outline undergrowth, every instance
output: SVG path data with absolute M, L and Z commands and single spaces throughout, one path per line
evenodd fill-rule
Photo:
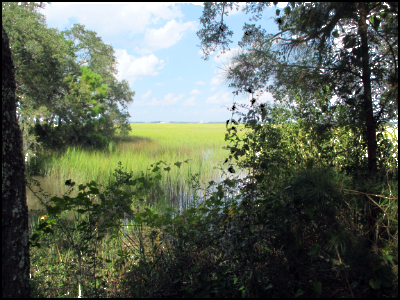
M 173 167 L 181 168 L 182 161 L 171 166 L 162 161 L 151 165 L 147 172 L 138 176 L 123 170 L 122 165 L 114 172 L 114 180 L 107 186 L 101 186 L 94 182 L 79 186 L 79 195 L 74 198 L 67 195 L 43 200 L 46 209 L 31 226 L 32 295 L 44 297 L 77 297 L 80 286 L 84 297 L 398 297 L 398 163 L 392 159 L 397 150 L 387 141 L 383 142 L 387 150 L 381 154 L 380 172 L 374 181 L 365 177 L 365 165 L 360 154 L 362 147 L 355 147 L 354 140 L 357 136 L 349 136 L 339 130 L 330 132 L 317 143 L 312 143 L 316 138 L 302 126 L 274 126 L 267 123 L 246 122 L 245 134 L 238 135 L 237 121 L 232 120 L 226 136 L 231 154 L 223 167 L 226 171 L 222 183 L 209 182 L 204 198 L 197 197 L 192 206 L 181 212 L 169 207 L 146 206 L 143 201 L 153 186 Z M 234 162 L 240 160 L 239 166 L 249 169 L 249 175 L 242 179 L 237 176 Z M 338 146 L 330 142 L 333 134 L 342 141 Z M 68 211 L 76 217 L 67 221 L 62 215 Z M 343 154 L 348 152 L 348 159 L 344 160 L 331 149 Z M 76 184 L 68 180 L 68 184 L 72 189 Z

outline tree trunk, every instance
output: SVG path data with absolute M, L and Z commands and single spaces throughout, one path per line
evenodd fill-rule
M 362 78 L 364 89 L 364 95 L 363 110 L 366 122 L 367 134 L 368 167 L 369 178 L 373 180 L 375 179 L 377 171 L 377 161 L 376 154 L 377 150 L 376 131 L 376 125 L 373 114 L 373 109 L 371 89 L 371 78 L 370 80 L 371 72 L 369 62 L 368 44 L 367 35 L 367 25 L 366 21 L 368 13 L 367 3 L 363 2 L 359 2 L 359 11 L 360 15 L 359 24 L 359 33 L 361 37 L 362 72 Z M 370 201 L 366 198 L 369 207 L 370 213 L 368 217 L 369 231 L 369 239 L 373 244 L 373 248 L 377 250 L 378 240 L 379 223 L 377 223 L 378 215 L 377 208 L 372 205 Z
M 14 69 L 10 50 L 8 36 L 2 26 L 2 298 L 14 297 L 23 298 L 30 297 L 30 292 L 29 273 L 30 269 L 28 219 L 28 209 L 26 201 L 26 194 L 21 132 L 17 121 L 16 110 L 15 89 L 16 89 Z
M 369 177 L 374 180 L 377 170 L 377 160 L 376 155 L 377 150 L 376 131 L 376 126 L 373 114 L 373 109 L 371 89 L 371 78 L 370 80 L 371 72 L 369 62 L 368 44 L 367 35 L 367 25 L 366 20 L 368 12 L 367 4 L 363 2 L 359 2 L 360 8 L 359 32 L 361 39 L 362 70 L 362 78 L 364 90 L 363 100 L 363 108 L 365 116 L 367 132 L 367 140 L 368 162 L 368 167 Z

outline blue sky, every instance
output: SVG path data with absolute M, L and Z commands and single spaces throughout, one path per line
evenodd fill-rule
M 225 21 L 234 34 L 231 46 L 231 51 L 217 57 L 219 52 L 210 57 L 208 61 L 204 61 L 196 32 L 202 28 L 199 19 L 202 15 L 203 7 L 201 3 L 57 3 L 47 4 L 40 12 L 45 15 L 48 27 L 56 28 L 60 31 L 71 28 L 74 23 L 84 24 L 86 29 L 94 31 L 102 38 L 103 42 L 113 46 L 118 64 L 118 80 L 127 80 L 135 94 L 134 103 L 129 106 L 130 122 L 150 122 L 154 121 L 175 122 L 223 122 L 231 117 L 231 113 L 227 109 L 234 102 L 249 103 L 250 94 L 233 97 L 232 90 L 224 79 L 222 69 L 229 61 L 230 57 L 239 51 L 237 42 L 242 38 L 242 28 L 245 22 L 252 24 L 248 19 L 253 15 L 233 10 Z M 273 20 L 277 8 L 273 6 L 265 9 L 262 19 L 256 23 L 270 33 L 275 33 L 278 29 Z M 265 93 L 261 96 L 260 101 L 272 101 L 271 94 Z M 278 7 L 285 7 L 287 3 L 279 3 Z

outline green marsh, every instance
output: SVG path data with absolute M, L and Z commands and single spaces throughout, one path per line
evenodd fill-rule
M 146 171 L 150 165 L 159 161 L 163 161 L 172 166 L 176 162 L 183 162 L 189 159 L 188 163 L 184 163 L 178 168 L 171 168 L 171 172 L 164 172 L 160 185 L 160 189 L 153 192 L 151 202 L 157 202 L 161 196 L 168 201 L 185 198 L 189 198 L 191 192 L 191 175 L 198 174 L 197 180 L 204 183 L 213 180 L 218 180 L 221 172 L 214 167 L 221 163 L 228 155 L 228 151 L 222 148 L 228 144 L 223 140 L 226 132 L 225 124 L 167 124 L 141 123 L 139 124 L 130 124 L 132 129 L 129 136 L 110 142 L 108 148 L 103 150 L 86 150 L 74 147 L 68 149 L 64 151 L 53 152 L 43 163 L 42 170 L 42 177 L 34 177 L 40 181 L 46 192 L 59 196 L 68 189 L 63 185 L 67 179 L 81 183 L 93 180 L 102 185 L 107 185 L 120 160 L 125 171 L 132 172 L 134 176 Z M 32 193 L 28 190 L 28 207 L 35 209 L 39 207 Z

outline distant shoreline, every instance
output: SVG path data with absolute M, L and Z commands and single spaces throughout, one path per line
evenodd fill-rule
M 226 124 L 226 122 L 201 122 L 203 121 L 197 122 L 184 122 L 170 121 L 172 122 L 166 121 L 152 121 L 150 122 L 128 122 L 131 124 L 170 124 Z M 386 126 L 398 126 L 398 123 L 393 123 L 389 122 Z
M 161 124 L 159 123 L 166 124 L 225 124 L 225 122 L 173 122 L 157 121 L 153 121 L 151 122 L 130 122 L 130 124 L 146 124 L 144 123 L 153 124 Z

